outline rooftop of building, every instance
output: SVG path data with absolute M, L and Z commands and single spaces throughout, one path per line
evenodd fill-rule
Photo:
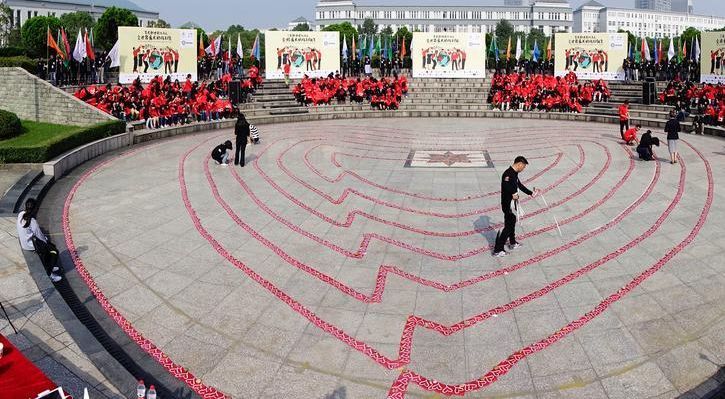
M 132 11 L 155 13 L 156 11 L 147 10 L 129 0 L 24 0 L 27 2 L 36 3 L 40 3 L 46 6 L 50 3 L 53 4 L 59 4 L 76 5 L 93 7 L 95 6 L 107 8 L 115 6 L 115 7 L 128 9 Z

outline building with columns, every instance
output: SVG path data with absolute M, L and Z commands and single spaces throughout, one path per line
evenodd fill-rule
M 380 5 L 359 5 L 353 0 L 319 0 L 315 10 L 315 29 L 320 30 L 328 25 L 349 22 L 355 26 L 361 26 L 366 18 L 373 19 L 380 29 L 390 26 L 394 31 L 404 26 L 411 30 L 426 32 L 480 32 L 489 33 L 494 31 L 496 24 L 504 18 L 511 23 L 516 31 L 528 32 L 533 28 L 541 29 L 547 35 L 558 32 L 572 32 L 573 18 L 572 9 L 567 0 L 534 0 L 531 4 L 511 6 L 459 6 L 451 5 L 429 6 L 408 6 L 388 4 Z M 514 0 L 514 4 L 523 4 L 523 0 Z
M 688 27 L 693 27 L 701 31 L 725 28 L 725 18 L 716 16 L 709 16 L 675 12 L 618 8 L 607 7 L 594 0 L 584 4 L 573 12 L 574 26 L 574 32 L 582 32 L 586 33 L 599 32 L 615 33 L 621 30 L 629 31 L 636 36 L 643 36 L 655 38 L 671 37 L 680 36 Z
M 156 22 L 159 18 L 159 12 L 146 10 L 128 0 L 44 0 L 40 1 L 36 0 L 2 0 L 0 2 L 8 6 L 12 11 L 12 15 L 11 24 L 19 28 L 29 19 L 36 16 L 54 16 L 59 17 L 64 14 L 78 11 L 87 12 L 96 20 L 101 16 L 106 9 L 112 6 L 128 9 L 136 15 L 139 22 L 139 26 L 147 26 L 152 22 Z

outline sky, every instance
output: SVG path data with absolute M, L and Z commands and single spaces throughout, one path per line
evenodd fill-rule
M 160 17 L 175 27 L 190 21 L 196 22 L 207 30 L 225 29 L 232 24 L 239 24 L 248 29 L 258 28 L 263 29 L 278 27 L 286 27 L 289 22 L 300 16 L 314 21 L 314 10 L 317 0 L 210 0 L 203 1 L 195 0 L 132 0 L 143 8 L 160 12 Z M 434 5 L 502 5 L 504 0 L 356 0 L 357 4 Z M 724 0 L 694 0 L 695 14 L 725 16 L 725 11 L 722 6 Z M 607 6 L 633 8 L 635 0 L 597 0 Z M 572 7 L 576 8 L 588 0 L 569 0 Z

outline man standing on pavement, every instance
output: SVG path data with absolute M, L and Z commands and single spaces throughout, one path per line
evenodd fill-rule
M 505 225 L 503 230 L 498 233 L 497 236 L 493 256 L 500 257 L 506 256 L 505 245 L 508 240 L 510 250 L 520 248 L 521 244 L 516 241 L 515 232 L 517 217 L 514 211 L 518 211 L 519 190 L 530 196 L 535 195 L 536 189 L 530 190 L 519 181 L 518 174 L 525 170 L 528 162 L 524 156 L 519 156 L 514 160 L 514 164 L 505 171 L 502 176 L 501 191 L 501 203 L 504 216 Z

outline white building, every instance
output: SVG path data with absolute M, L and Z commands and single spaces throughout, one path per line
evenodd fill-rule
M 20 27 L 29 19 L 36 16 L 54 16 L 59 17 L 64 14 L 78 11 L 87 12 L 96 20 L 101 16 L 106 9 L 112 6 L 129 9 L 138 17 L 139 26 L 148 26 L 150 22 L 156 22 L 159 18 L 159 12 L 146 10 L 128 0 L 44 0 L 40 1 L 36 0 L 2 0 L 1 2 L 7 5 L 12 11 L 12 17 L 11 22 L 15 27 Z
M 693 0 L 672 0 L 672 11 L 675 12 L 686 13 L 693 14 L 694 12 Z
M 446 5 L 426 6 L 382 5 L 377 6 L 357 5 L 354 0 L 319 0 L 315 10 L 316 30 L 320 30 L 328 25 L 349 22 L 354 26 L 361 26 L 366 18 L 372 19 L 380 29 L 390 27 L 394 30 L 404 26 L 412 31 L 433 32 L 447 31 L 452 32 L 493 32 L 497 23 L 504 18 L 514 26 L 516 31 L 528 32 L 533 28 L 541 29 L 546 35 L 557 32 L 572 32 L 572 9 L 567 0 L 535 0 L 533 4 L 520 6 L 464 6 Z
M 303 24 L 307 24 L 310 28 L 310 29 L 314 30 L 314 23 L 310 22 L 310 21 L 303 17 L 299 17 L 294 20 L 290 22 L 289 21 L 288 27 L 284 30 L 291 31 L 299 25 Z
M 725 27 L 725 17 L 707 16 L 673 12 L 665 12 L 637 9 L 614 8 L 606 7 L 592 0 L 574 11 L 574 32 L 582 32 L 586 33 L 599 32 L 615 33 L 621 30 L 628 31 L 636 36 L 643 36 L 656 38 L 680 36 L 690 26 L 702 31 L 717 29 Z
M 672 11 L 672 7 L 671 0 L 636 0 L 635 5 L 635 9 L 644 9 L 658 11 L 663 11 L 665 12 Z

